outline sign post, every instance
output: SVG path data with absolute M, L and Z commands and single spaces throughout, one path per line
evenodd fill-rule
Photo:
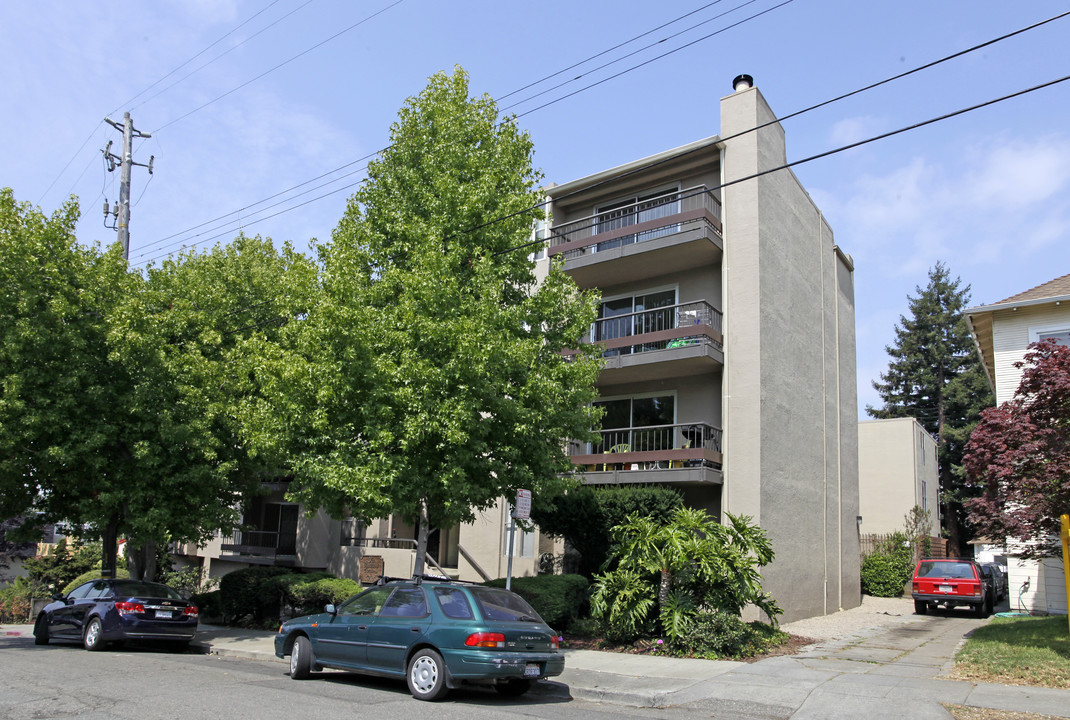
M 506 589 L 511 591 L 511 577 L 514 545 L 514 541 L 516 530 L 516 524 L 518 519 L 527 519 L 530 517 L 531 499 L 531 490 L 522 489 L 518 490 L 514 504 L 514 508 L 511 514 L 512 523 L 511 521 L 508 548 Z

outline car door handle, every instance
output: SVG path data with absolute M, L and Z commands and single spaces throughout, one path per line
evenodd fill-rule
M 358 625 L 357 628 L 359 630 L 367 630 L 368 626 L 366 625 Z
M 423 629 L 419 627 L 411 627 L 410 630 L 411 631 L 415 633 L 420 633 Z

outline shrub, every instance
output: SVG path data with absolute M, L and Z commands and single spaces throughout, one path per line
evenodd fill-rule
M 32 598 L 40 594 L 40 587 L 23 577 L 17 577 L 13 584 L 0 589 L 0 623 L 25 623 L 29 615 Z
M 897 597 L 902 595 L 906 584 L 911 578 L 914 566 L 912 549 L 905 533 L 896 531 L 879 545 L 875 551 L 863 559 L 861 566 L 862 593 L 877 597 Z
M 243 568 L 229 573 L 220 578 L 220 596 L 224 620 L 231 624 L 248 624 L 259 627 L 278 619 L 280 611 L 280 597 L 276 588 L 272 587 L 269 581 L 278 576 L 293 573 L 287 568 L 267 566 Z
M 322 612 L 326 604 L 338 604 L 364 589 L 359 582 L 349 579 L 328 576 L 305 583 L 289 585 L 288 593 L 291 599 L 289 603 L 294 609 L 295 615 L 312 614 Z
M 65 595 L 75 589 L 80 585 L 90 580 L 96 579 L 101 577 L 101 571 L 99 567 L 94 569 L 84 572 L 72 580 L 60 590 Z M 123 568 L 117 568 L 116 573 L 116 578 L 125 579 L 129 578 L 129 571 Z
M 589 606 L 588 581 L 583 575 L 569 574 L 567 575 L 542 575 L 531 577 L 520 577 L 512 579 L 511 589 L 527 601 L 552 628 L 563 628 L 569 626 L 575 619 L 585 615 Z M 505 578 L 485 582 L 487 586 L 505 588 Z
M 202 620 L 210 619 L 219 619 L 223 617 L 223 609 L 221 599 L 221 594 L 219 590 L 214 590 L 204 593 L 195 593 L 190 596 L 190 601 L 200 610 L 200 616 Z
M 668 649 L 670 653 L 713 659 L 731 658 L 740 659 L 755 656 L 787 640 L 787 634 L 765 623 L 759 622 L 746 623 L 738 616 L 723 612 L 703 612 L 693 616 L 688 633 L 675 641 L 671 641 Z

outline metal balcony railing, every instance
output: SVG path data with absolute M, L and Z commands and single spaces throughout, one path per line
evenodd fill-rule
M 565 223 L 551 228 L 550 254 L 556 254 L 554 247 L 566 245 L 560 252 L 567 260 L 594 253 L 706 226 L 720 236 L 721 202 L 704 184 L 679 191 L 675 191 Z M 630 226 L 636 226 L 636 232 L 626 232 Z M 597 236 L 605 236 L 601 240 Z
M 712 329 L 719 336 L 722 331 L 723 314 L 707 302 L 703 300 L 667 306 L 599 319 L 593 325 L 585 342 L 606 343 L 607 348 L 602 355 L 610 356 L 689 346 L 703 342 L 711 342 L 720 349 L 721 344 L 708 336 L 706 328 Z M 694 334 L 671 333 L 675 336 L 666 338 L 663 331 L 694 328 Z M 645 335 L 647 341 L 634 344 L 622 344 L 619 339 L 633 337 L 638 341 L 643 340 Z
M 235 530 L 232 534 L 229 542 L 224 542 L 220 545 L 222 550 L 239 554 L 268 557 L 296 556 L 296 533 L 280 533 L 276 531 L 250 530 Z
M 598 445 L 588 445 L 587 453 L 607 453 L 638 452 L 700 448 L 721 452 L 722 429 L 705 423 L 679 423 L 668 425 L 659 425 L 606 429 L 600 431 L 602 442 Z

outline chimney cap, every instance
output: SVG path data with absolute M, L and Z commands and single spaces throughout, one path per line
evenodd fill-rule
M 747 74 L 741 74 L 734 78 L 732 82 L 733 90 L 737 92 L 743 90 L 753 87 L 754 82 L 752 77 Z

